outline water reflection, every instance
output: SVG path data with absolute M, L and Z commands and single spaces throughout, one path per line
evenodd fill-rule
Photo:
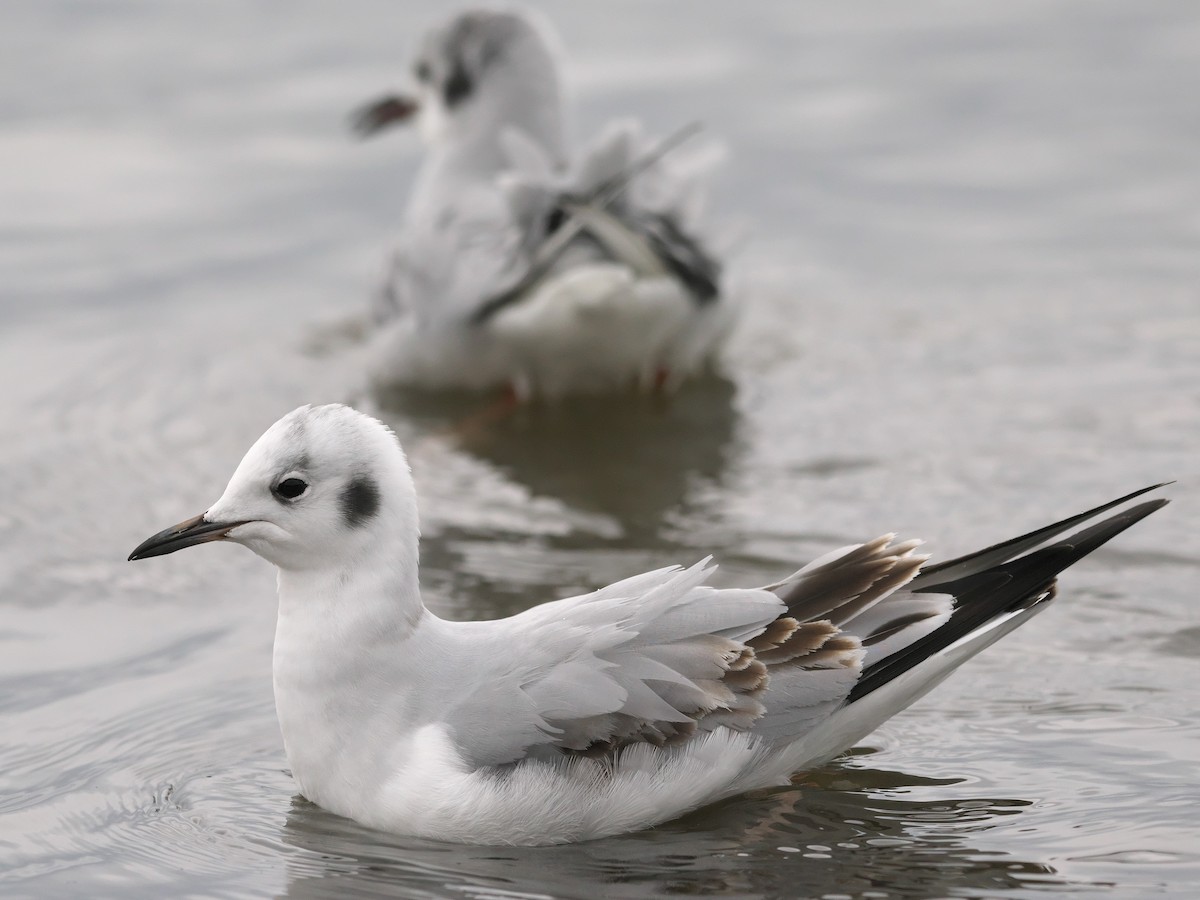
M 1069 883 L 1049 865 L 984 848 L 982 836 L 1002 820 L 1018 815 L 1032 803 L 1027 800 L 970 797 L 931 800 L 911 799 L 909 792 L 945 795 L 948 782 L 850 764 L 834 765 L 809 775 L 793 787 L 737 799 L 651 831 L 565 847 L 540 848 L 460 847 L 378 834 L 295 798 L 281 835 L 286 846 L 302 852 L 291 854 L 286 898 L 378 896 L 555 897 L 579 895 L 588 885 L 613 898 L 692 894 L 759 897 L 846 895 L 890 897 L 916 897 L 982 894 Z
M 539 497 L 551 497 L 576 510 L 611 519 L 623 544 L 644 547 L 660 538 L 664 518 L 685 508 L 701 492 L 721 485 L 737 447 L 738 414 L 735 405 L 736 387 L 732 381 L 715 376 L 687 384 L 671 395 L 638 397 L 616 396 L 587 398 L 563 405 L 531 404 L 510 411 L 487 406 L 479 397 L 393 391 L 372 394 L 379 415 L 399 430 L 414 428 L 445 435 L 459 449 L 483 461 Z
M 290 4 L 286 29 L 270 4 L 86 4 L 49 1 L 2 6 L 9 56 L 25 75 L 0 90 L 1 194 L 7 223 L 0 333 L 5 428 L 0 438 L 0 606 L 4 644 L 0 659 L 0 894 L 18 896 L 521 896 L 524 891 L 615 897 L 666 893 L 972 895 L 1071 889 L 1069 873 L 1114 882 L 1110 894 L 1194 893 L 1198 724 L 1194 688 L 1200 638 L 1194 610 L 1196 503 L 1185 503 L 1073 576 L 1072 597 L 1020 641 L 1002 644 L 938 692 L 953 715 L 908 714 L 902 767 L 923 772 L 935 736 L 943 771 L 984 773 L 1042 802 L 990 799 L 990 788 L 926 784 L 858 762 L 830 768 L 787 791 L 737 800 L 653 832 L 553 851 L 474 850 L 387 838 L 309 807 L 294 809 L 270 694 L 271 572 L 256 559 L 228 548 L 148 570 L 123 563 L 146 531 L 211 503 L 253 437 L 290 407 L 350 397 L 362 374 L 353 322 L 301 355 L 292 344 L 298 323 L 362 308 L 398 210 L 396 193 L 417 151 L 415 142 L 354 149 L 341 132 L 341 110 L 395 67 L 408 20 L 442 17 L 441 3 Z M 972 515 L 997 523 L 1037 520 L 1030 507 L 1070 509 L 1099 486 L 1180 477 L 1179 494 L 1195 497 L 1197 348 L 1195 214 L 1200 118 L 1180 85 L 1196 81 L 1200 22 L 1192 5 L 1094 2 L 1065 4 L 767 4 L 753 15 L 728 4 L 630 4 L 620 17 L 604 4 L 555 5 L 554 16 L 577 54 L 582 132 L 618 113 L 671 119 L 690 108 L 732 143 L 717 206 L 750 220 L 753 301 L 735 374 L 752 399 L 726 384 L 689 386 L 666 407 L 536 409 L 453 434 L 479 404 L 379 397 L 415 461 L 426 521 L 423 574 L 434 600 L 459 599 L 462 616 L 492 616 L 652 567 L 718 552 L 728 583 L 766 583 L 793 561 L 872 534 L 863 521 L 942 538 L 938 553 L 995 535 Z M 1031 704 L 1046 680 L 1040 661 L 1054 662 L 1047 702 Z

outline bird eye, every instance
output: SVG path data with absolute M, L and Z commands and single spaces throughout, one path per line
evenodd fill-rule
M 425 82 L 430 80 L 432 76 L 432 71 L 428 62 L 422 61 L 415 67 L 415 76 L 418 81 Z
M 286 500 L 293 500 L 304 494 L 308 487 L 307 482 L 297 477 L 288 477 L 283 480 L 273 488 L 273 492 L 278 498 Z

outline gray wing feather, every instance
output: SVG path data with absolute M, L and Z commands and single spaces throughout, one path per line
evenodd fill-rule
M 477 673 L 488 689 L 462 699 L 441 714 L 462 754 L 474 765 L 499 765 L 542 751 L 602 753 L 636 742 L 665 743 L 686 738 L 712 716 L 733 727 L 748 728 L 762 712 L 759 697 L 766 685 L 766 671 L 745 641 L 762 633 L 784 610 L 778 599 L 765 591 L 712 589 L 701 584 L 713 570 L 706 560 L 687 569 L 665 569 L 631 578 L 586 596 L 545 604 L 485 629 L 464 627 L 463 664 L 487 665 L 490 671 Z
M 981 601 L 985 627 L 995 605 L 1007 616 L 1007 590 L 1029 607 L 1053 596 L 1053 574 L 1166 502 L 1158 501 L 1133 508 L 1053 546 L 992 570 L 995 559 L 1009 559 L 1077 524 L 1079 517 L 931 570 L 933 575 L 917 575 L 925 558 L 914 553 L 917 542 L 893 543 L 890 535 L 828 554 L 781 582 L 762 590 L 718 590 L 702 584 L 712 570 L 707 560 L 687 569 L 664 569 L 627 579 L 586 596 L 550 603 L 499 623 L 463 623 L 484 639 L 463 642 L 459 666 L 483 660 L 489 668 L 478 676 L 490 689 L 462 699 L 443 717 L 465 758 L 476 765 L 501 765 L 535 753 L 610 753 L 628 744 L 674 742 L 719 726 L 751 731 L 770 744 L 794 742 L 860 698 L 929 655 L 925 645 L 940 640 L 939 648 L 980 626 L 955 611 Z M 975 571 L 985 569 L 939 591 L 947 574 Z M 1083 515 L 1085 519 L 1108 509 L 1111 504 Z
M 703 584 L 713 569 L 706 560 L 687 569 L 662 569 L 622 581 L 589 595 L 545 604 L 487 628 L 484 644 L 474 644 L 467 657 L 477 666 L 484 660 L 493 671 L 478 674 L 491 688 L 462 700 L 444 716 L 463 755 L 474 765 L 499 765 L 542 753 L 607 753 L 631 743 L 667 744 L 719 726 L 752 730 L 768 739 L 795 737 L 797 728 L 820 720 L 844 701 L 856 682 L 874 632 L 894 629 L 885 635 L 891 643 L 906 641 L 919 622 L 894 623 L 930 611 L 936 602 L 903 593 L 893 608 L 889 595 L 915 572 L 922 559 L 912 555 L 915 542 L 892 545 L 888 537 L 826 556 L 770 590 L 714 589 Z M 802 621 L 796 616 L 815 613 L 822 617 Z
M 913 579 L 926 557 L 914 554 L 918 541 L 894 543 L 892 534 L 826 554 L 782 582 L 766 588 L 786 603 L 788 615 L 751 645 L 767 664 L 772 684 L 765 698 L 766 712 L 753 730 L 769 741 L 792 741 L 842 706 L 857 682 L 868 659 L 893 646 L 907 646 L 941 623 L 947 600 L 935 595 L 919 598 L 898 589 Z M 787 621 L 795 627 L 790 632 L 780 626 Z

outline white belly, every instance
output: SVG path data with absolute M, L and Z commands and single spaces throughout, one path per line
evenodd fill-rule
M 628 750 L 614 770 L 587 758 L 562 762 L 524 761 L 499 770 L 468 771 L 460 762 L 447 735 L 436 726 L 428 726 L 413 734 L 403 765 L 378 785 L 378 792 L 361 794 L 355 802 L 340 802 L 340 797 L 316 801 L 333 811 L 384 830 L 459 843 L 539 845 L 573 842 L 640 830 L 677 817 L 706 804 L 748 790 L 786 782 L 788 771 L 773 762 L 762 745 L 747 735 L 719 729 L 678 752 L 644 745 Z

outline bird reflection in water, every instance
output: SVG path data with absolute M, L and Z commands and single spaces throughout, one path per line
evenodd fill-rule
M 735 383 L 716 374 L 681 386 L 675 393 L 649 396 L 605 395 L 573 398 L 569 403 L 522 405 L 499 417 L 481 416 L 479 396 L 377 389 L 372 395 L 381 418 L 394 427 L 448 435 L 455 448 L 487 463 L 537 496 L 554 498 L 571 508 L 611 518 L 619 527 L 621 542 L 643 547 L 659 538 L 665 516 L 687 507 L 704 489 L 720 486 L 737 452 L 738 417 Z
M 296 796 L 281 834 L 285 843 L 303 852 L 292 854 L 285 897 L 410 896 L 415 892 L 462 894 L 504 892 L 504 896 L 572 896 L 581 885 L 605 885 L 604 896 L 618 898 L 683 894 L 730 895 L 747 898 L 841 894 L 853 896 L 926 896 L 981 895 L 1039 888 L 1077 889 L 1086 886 L 1042 862 L 987 849 L 984 834 L 1032 806 L 1032 800 L 948 796 L 956 782 L 864 766 L 861 748 L 855 757 L 800 776 L 795 786 L 738 797 L 649 831 L 584 843 L 543 849 L 458 846 L 381 834 L 329 813 Z M 913 799 L 913 795 L 939 794 L 936 799 Z

